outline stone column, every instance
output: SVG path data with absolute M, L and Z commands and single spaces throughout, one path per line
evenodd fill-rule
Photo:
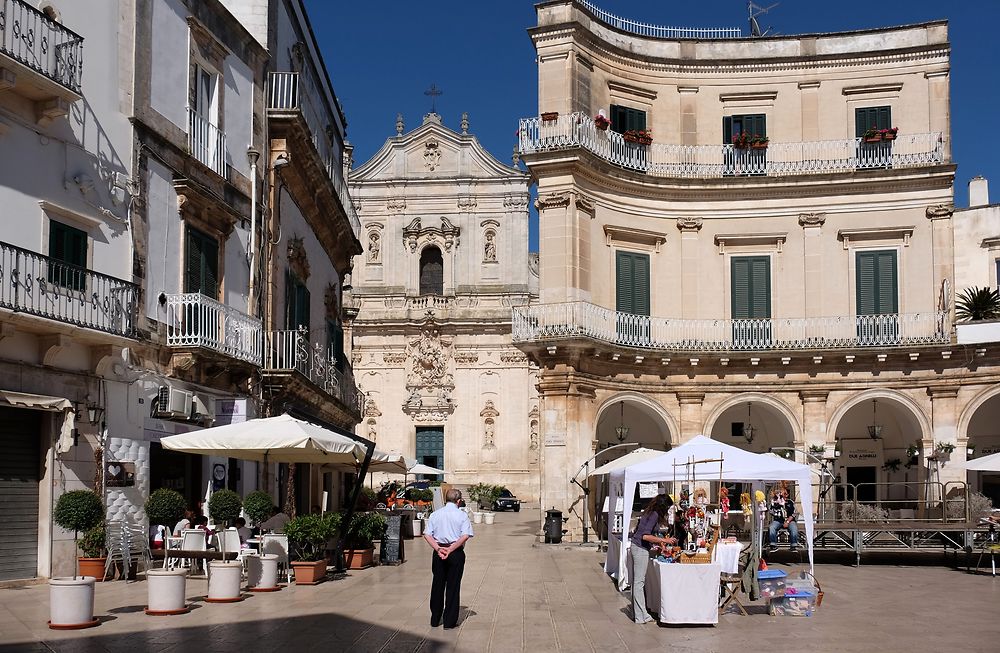
M 956 400 L 958 392 L 958 387 L 931 387 L 926 390 L 931 399 L 932 441 L 929 446 L 930 454 L 936 454 L 935 447 L 940 443 L 949 443 L 956 446 L 955 450 L 947 456 L 938 456 L 945 464 L 939 464 L 939 476 L 942 483 L 950 481 L 964 481 L 966 475 L 962 465 L 966 458 L 965 448 L 958 446 L 958 442 Z
M 703 430 L 702 409 L 705 393 L 697 391 L 678 391 L 676 395 L 680 406 L 679 434 L 678 441 L 682 444 L 696 435 L 701 434 Z
M 829 392 L 825 390 L 803 390 L 799 393 L 802 406 L 803 439 L 806 447 L 813 445 L 833 445 L 835 440 L 835 434 L 828 434 L 827 427 L 826 405 Z
M 951 292 L 948 298 L 948 306 L 952 306 L 951 297 L 955 294 L 954 261 L 953 217 L 954 205 L 934 205 L 927 208 L 925 213 L 931 224 L 932 257 L 934 292 L 938 299 L 935 308 L 939 309 L 941 304 L 942 283 L 947 279 L 951 287 Z M 949 321 L 954 316 L 949 314 Z
M 702 218 L 678 218 L 676 224 L 681 234 L 681 317 L 689 319 L 700 317 L 698 313 L 699 307 L 703 302 L 699 289 L 699 283 L 701 278 L 700 259 L 698 248 L 698 235 L 703 223 Z
M 825 222 L 825 213 L 805 213 L 799 215 L 798 221 L 803 230 L 803 250 L 804 248 L 802 290 L 804 294 L 804 317 L 818 317 L 824 315 L 823 292 L 824 283 L 823 274 L 823 254 L 822 227 Z

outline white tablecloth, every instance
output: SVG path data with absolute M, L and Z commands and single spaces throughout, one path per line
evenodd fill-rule
M 726 543 L 728 542 L 717 542 L 713 552 L 713 561 L 720 565 L 722 573 L 736 574 L 739 570 L 739 559 L 742 548 L 742 544 L 738 542 Z
M 718 563 L 696 564 L 662 563 L 652 560 L 647 571 L 645 591 L 648 610 L 658 614 L 660 623 L 677 624 L 718 624 L 721 567 Z
M 622 534 L 610 534 L 608 544 L 607 557 L 605 563 L 605 571 L 613 578 L 619 581 L 619 587 L 623 587 L 622 582 L 622 578 L 619 574 L 619 557 L 622 544 Z M 628 559 L 626 559 L 626 567 L 623 571 L 625 587 L 630 584 L 630 573 Z

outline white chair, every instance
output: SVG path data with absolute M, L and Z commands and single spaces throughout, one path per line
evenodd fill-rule
M 238 531 L 234 528 L 229 528 L 215 534 L 217 550 L 221 552 L 237 552 L 237 561 L 243 562 L 243 551 Z
M 198 529 L 186 529 L 182 531 L 180 549 L 187 551 L 206 551 L 207 547 L 206 534 L 204 530 Z M 195 561 L 188 559 L 184 562 L 184 566 L 189 566 L 193 569 L 195 566 Z
M 278 555 L 279 574 L 282 567 L 284 568 L 286 576 L 286 582 L 291 583 L 292 571 L 289 562 L 289 548 L 287 535 L 271 534 L 261 535 L 261 553 Z

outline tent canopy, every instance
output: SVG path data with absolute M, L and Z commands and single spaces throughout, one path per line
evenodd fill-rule
M 1000 453 L 996 453 L 968 461 L 965 465 L 966 471 L 1000 471 Z
M 166 449 L 195 454 L 235 458 L 259 462 L 332 464 L 337 463 L 353 465 L 364 459 L 366 449 L 357 441 L 306 421 L 284 414 L 276 417 L 256 419 L 162 438 L 161 445 Z
M 657 457 L 611 472 L 611 504 L 614 505 L 618 496 L 623 496 L 625 524 L 631 514 L 634 493 L 637 482 L 694 481 L 796 481 L 799 491 L 799 500 L 805 524 L 805 535 L 811 567 L 813 562 L 813 529 L 812 472 L 808 466 L 778 457 L 748 452 L 699 434 L 687 442 Z M 629 538 L 625 537 L 620 552 L 619 569 L 624 569 Z M 720 475 L 720 462 L 698 463 L 703 460 L 714 460 L 723 459 Z
M 640 447 L 618 458 L 610 461 L 596 468 L 587 475 L 592 476 L 604 475 L 631 465 L 663 455 L 665 451 Z
M 420 463 L 412 466 L 408 469 L 408 474 L 440 475 L 447 473 L 443 470 Z

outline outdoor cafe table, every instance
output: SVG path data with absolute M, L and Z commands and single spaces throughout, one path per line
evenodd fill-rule
M 660 622 L 670 624 L 718 624 L 721 565 L 716 563 L 701 564 L 662 563 L 652 559 L 647 569 L 645 590 L 647 606 L 649 611 L 657 614 Z

